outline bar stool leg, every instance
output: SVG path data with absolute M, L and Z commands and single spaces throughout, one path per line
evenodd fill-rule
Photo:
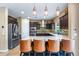
M 36 56 L 36 52 L 34 52 L 34 56 Z
M 49 52 L 49 56 L 51 56 L 51 52 Z
M 65 51 L 65 55 L 66 57 L 66 53 Z
M 58 56 L 60 56 L 60 53 L 58 51 Z
M 20 52 L 20 57 L 22 54 L 22 52 Z
M 21 52 L 20 55 L 21 56 L 23 56 L 25 54 Z
M 30 53 L 29 51 L 29 55 L 30 57 Z
M 75 55 L 73 54 L 75 53 L 71 52 L 72 54 L 73 57 Z
M 45 53 L 43 51 L 43 56 L 45 56 Z

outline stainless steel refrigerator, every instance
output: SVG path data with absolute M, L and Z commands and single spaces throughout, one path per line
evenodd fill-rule
M 19 36 L 18 29 L 18 25 L 13 23 L 9 23 L 8 26 L 8 48 L 11 49 L 15 47 L 19 44 Z

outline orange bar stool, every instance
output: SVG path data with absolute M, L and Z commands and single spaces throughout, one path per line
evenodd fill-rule
M 64 56 L 67 56 L 74 55 L 73 50 L 73 44 L 74 46 L 73 42 L 74 44 L 74 40 L 70 40 L 62 39 L 61 44 L 61 50 L 64 51 Z
M 31 44 L 31 40 L 29 39 L 27 40 L 21 40 L 20 43 L 20 51 L 21 51 L 20 55 L 23 55 L 25 53 L 29 53 L 29 56 L 32 49 Z
M 46 55 L 44 54 L 45 50 L 45 41 L 43 40 L 35 40 L 33 41 L 34 45 L 33 49 L 34 51 L 34 55 L 37 55 L 37 53 L 42 53 L 42 55 Z
M 55 54 L 55 56 L 59 56 L 60 54 L 59 55 L 60 47 L 60 41 L 58 40 L 48 39 L 48 44 L 47 49 L 49 53 L 50 57 L 52 54 Z

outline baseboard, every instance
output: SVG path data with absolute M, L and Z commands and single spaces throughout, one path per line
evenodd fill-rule
M 0 52 L 7 52 L 9 50 L 7 49 L 5 50 L 0 50 Z

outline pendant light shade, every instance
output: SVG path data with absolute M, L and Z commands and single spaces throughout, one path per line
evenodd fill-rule
M 44 16 L 47 16 L 48 14 L 48 9 L 46 5 L 44 11 Z
M 36 7 L 34 5 L 33 10 L 33 16 L 36 16 Z
M 59 16 L 60 12 L 60 10 L 58 6 L 56 10 L 56 15 Z

